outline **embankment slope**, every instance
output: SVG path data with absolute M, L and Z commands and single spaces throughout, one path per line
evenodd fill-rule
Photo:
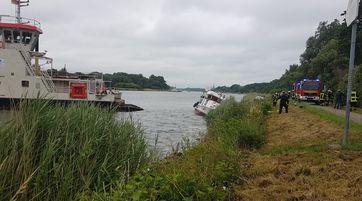
M 261 150 L 251 153 L 247 162 L 243 161 L 242 166 L 246 180 L 246 184 L 236 189 L 236 200 L 362 200 L 362 151 L 350 151 L 347 149 L 341 149 L 338 145 L 342 139 L 343 129 L 333 122 L 325 120 L 300 108 L 292 107 L 288 114 L 280 114 L 274 113 L 269 116 L 267 121 L 267 143 Z M 351 132 L 351 141 L 361 141 L 362 131 L 355 130 Z

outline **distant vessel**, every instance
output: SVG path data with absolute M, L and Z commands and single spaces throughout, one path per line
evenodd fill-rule
M 182 90 L 175 88 L 177 87 L 173 87 L 168 91 L 171 92 L 182 92 Z
M 207 115 L 209 111 L 214 109 L 218 106 L 219 106 L 221 102 L 225 99 L 225 95 L 210 90 L 208 91 L 202 95 L 200 101 L 196 102 L 193 107 L 194 107 L 196 113 L 203 116 Z
M 83 101 L 92 102 L 102 106 L 116 107 L 118 111 L 138 111 L 143 109 L 137 106 L 130 104 L 125 104 L 125 102 L 121 97 L 121 92 L 110 88 L 110 83 L 106 83 L 100 74 L 96 73 L 85 75 L 53 73 L 53 59 L 45 56 L 46 52 L 39 52 L 39 36 L 43 33 L 40 23 L 33 19 L 22 18 L 20 14 L 20 8 L 29 5 L 29 0 L 12 0 L 11 2 L 16 5 L 16 16 L 0 15 L 0 109 L 9 108 L 11 105 L 19 103 L 22 99 L 33 99 L 40 97 L 64 104 Z M 45 67 L 51 68 L 45 71 Z

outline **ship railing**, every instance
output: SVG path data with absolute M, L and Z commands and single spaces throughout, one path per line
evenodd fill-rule
M 70 91 L 69 87 L 60 87 L 58 85 L 55 89 L 55 93 L 69 93 Z
M 36 26 L 35 27 L 41 28 L 41 23 L 38 21 L 34 19 L 26 18 L 21 17 L 20 20 L 20 24 Z M 18 24 L 18 20 L 17 17 L 8 15 L 0 15 L 0 23 L 7 23 Z
M 49 92 L 54 92 L 56 91 L 56 87 L 50 76 L 47 71 L 41 71 L 41 78 L 44 84 Z
M 34 76 L 35 74 L 31 64 L 31 57 L 28 51 L 19 50 L 20 53 L 22 57 L 26 64 L 26 68 L 28 72 L 31 76 Z

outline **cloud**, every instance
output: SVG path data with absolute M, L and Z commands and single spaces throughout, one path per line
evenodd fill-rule
M 141 73 L 147 76 L 154 74 L 164 76 L 168 83 L 180 87 L 202 87 L 216 85 L 246 84 L 256 82 L 267 82 L 279 77 L 290 64 L 297 63 L 300 55 L 305 47 L 305 42 L 309 36 L 313 35 L 320 21 L 333 21 L 345 8 L 347 3 L 339 0 L 306 0 L 302 1 L 272 0 L 142 0 L 127 1 L 123 0 L 110 0 L 106 2 L 97 0 L 85 0 L 73 1 L 69 0 L 55 1 L 31 0 L 31 6 L 23 9 L 23 15 L 27 17 L 36 18 L 41 21 L 44 33 L 41 37 L 41 49 L 49 51 L 48 56 L 53 57 L 55 61 L 55 66 L 59 68 L 66 64 L 69 70 L 91 72 L 91 71 Z M 0 2 L 0 14 L 11 14 L 14 10 L 9 1 Z

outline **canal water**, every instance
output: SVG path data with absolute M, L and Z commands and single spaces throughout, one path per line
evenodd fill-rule
M 145 137 L 150 147 L 155 148 L 164 156 L 172 152 L 172 149 L 177 147 L 178 144 L 187 141 L 194 144 L 201 136 L 201 135 L 206 133 L 206 122 L 204 117 L 195 114 L 193 107 L 195 102 L 199 101 L 202 92 L 158 92 L 136 91 L 126 91 L 122 93 L 122 98 L 126 100 L 126 103 L 134 104 L 143 108 L 144 108 L 144 111 L 129 113 L 117 113 L 116 118 L 120 120 L 123 119 L 131 119 L 144 129 L 145 133 Z M 0 113 L 0 123 L 9 120 L 13 114 L 11 111 L 3 110 Z M 242 99 L 243 95 L 239 94 L 226 94 L 227 97 L 232 96 L 238 101 Z
M 196 142 L 206 131 L 206 123 L 204 117 L 196 115 L 193 108 L 194 103 L 197 102 L 202 94 L 201 92 L 158 92 L 136 91 L 126 91 L 122 93 L 122 98 L 126 100 L 126 103 L 134 104 L 145 109 L 143 111 L 132 113 L 117 113 L 117 119 L 129 118 L 138 123 L 144 129 L 147 142 L 151 146 L 155 146 L 164 156 L 171 152 L 173 148 L 176 148 L 178 143 L 188 141 L 192 143 Z M 233 94 L 236 100 L 241 100 L 244 95 Z

